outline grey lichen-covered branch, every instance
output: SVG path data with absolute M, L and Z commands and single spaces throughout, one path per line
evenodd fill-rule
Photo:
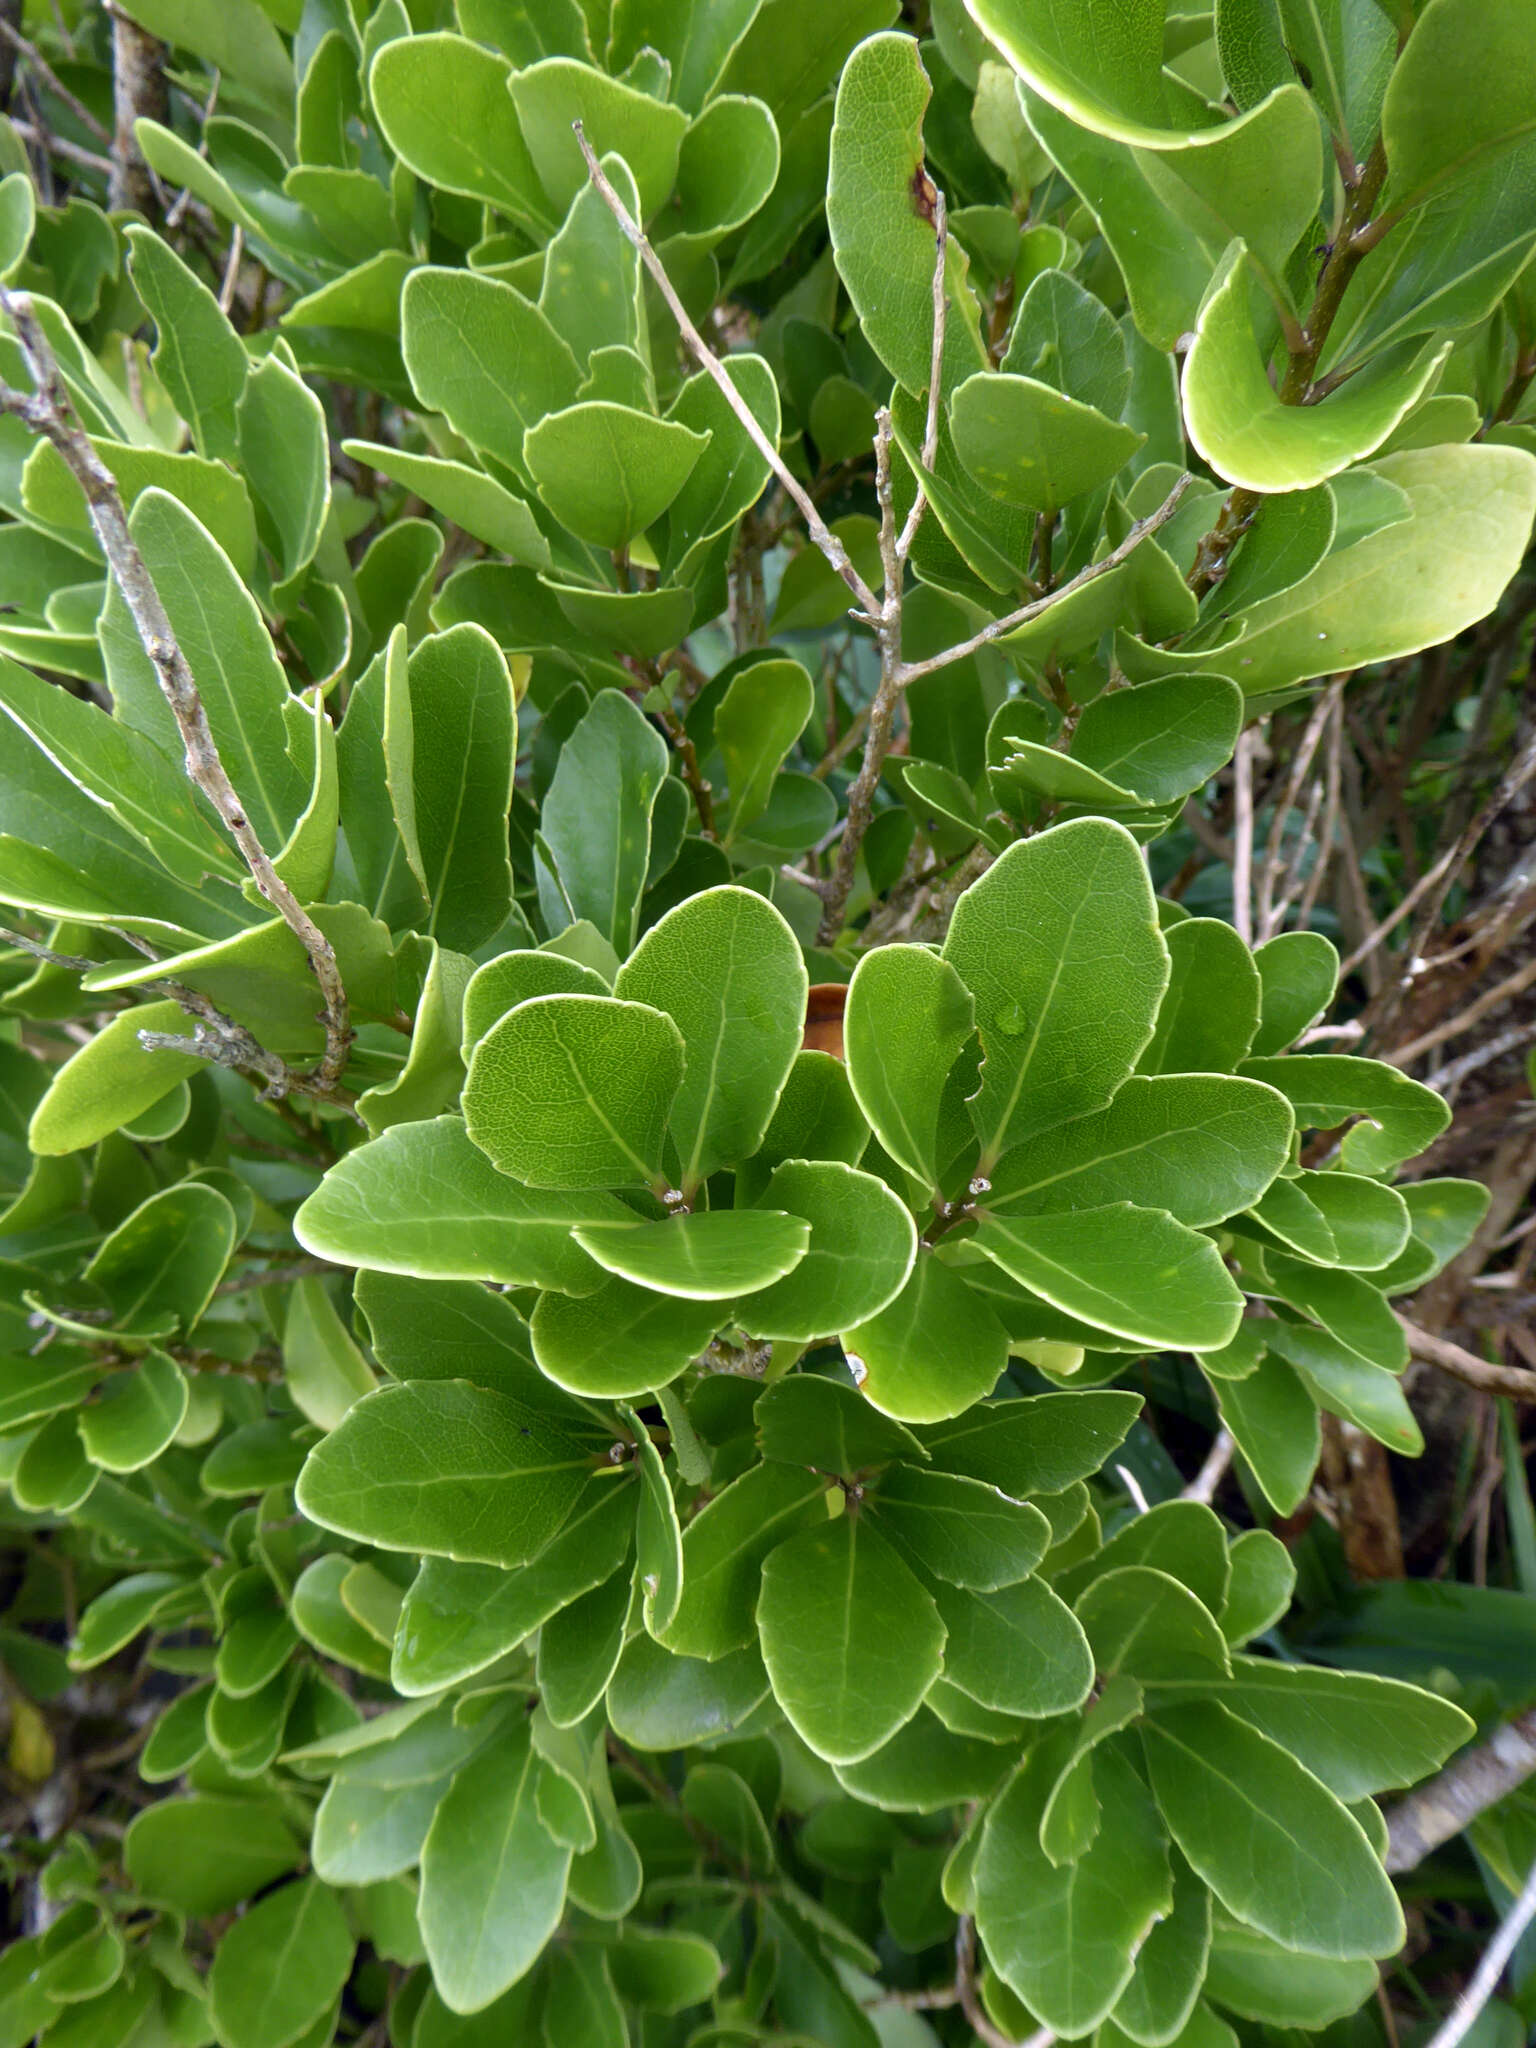
M 1485 1740 L 1456 1758 L 1438 1775 L 1390 1807 L 1386 1814 L 1389 1842 L 1385 1863 L 1388 1871 L 1398 1875 L 1413 1870 L 1436 1849 L 1456 1836 L 1483 1812 L 1536 1775 L 1536 1713 L 1536 1708 L 1500 1727 Z
M 314 973 L 323 1005 L 326 1050 L 307 1082 L 307 1092 L 323 1096 L 335 1093 L 346 1064 L 351 1037 L 347 997 L 333 947 L 276 870 L 251 823 L 219 755 L 198 688 L 145 561 L 132 536 L 117 483 L 74 418 L 60 370 L 28 296 L 0 287 L 0 309 L 12 323 L 35 387 L 31 394 L 0 386 L 0 411 L 19 417 L 55 447 L 82 489 L 95 531 L 178 726 L 189 777 L 207 797 L 236 844 L 258 888 L 299 939 Z

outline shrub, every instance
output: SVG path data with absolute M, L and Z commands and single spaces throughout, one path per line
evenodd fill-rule
M 917 38 L 889 0 L 456 0 L 134 0 L 177 90 L 136 124 L 139 217 L 92 183 L 44 205 L 15 128 L 0 132 L 3 308 L 0 900 L 11 907 L 0 1036 L 0 1458 L 25 1569 L 0 1653 L 47 1778 L 46 1702 L 89 1672 L 142 1743 L 131 1801 L 76 1799 L 67 1833 L 18 1852 L 48 1908 L 0 1966 L 7 2036 L 56 2044 L 623 2043 L 1069 2038 L 1206 2048 L 1353 2014 L 1404 1937 L 1375 1796 L 1434 1771 L 1473 1728 L 1450 1698 L 1284 1652 L 1295 1565 L 1272 1528 L 1309 1494 L 1325 1414 L 1411 1454 L 1405 1330 L 1391 1308 L 1455 1257 L 1487 1206 L 1474 1182 L 1393 1178 L 1446 1128 L 1443 1098 L 1382 1061 L 1313 1048 L 1339 973 L 1327 938 L 1286 930 L 1258 944 L 1154 891 L 1163 838 L 1230 762 L 1246 726 L 1335 674 L 1447 641 L 1497 604 L 1529 537 L 1536 471 L 1511 365 L 1529 328 L 1528 13 L 1471 0 L 1333 8 L 936 0 Z M 1253 1527 L 1186 1495 L 1142 1414 L 1150 1360 L 1180 1359 L 1185 1410 L 1236 1442 Z M 58 136 L 107 110 L 106 26 L 94 20 L 49 90 Z

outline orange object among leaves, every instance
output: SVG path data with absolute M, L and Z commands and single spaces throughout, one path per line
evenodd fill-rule
M 844 1057 L 843 1023 L 847 992 L 847 984 L 839 983 L 812 984 L 808 989 L 802 1049 L 825 1051 L 840 1059 Z

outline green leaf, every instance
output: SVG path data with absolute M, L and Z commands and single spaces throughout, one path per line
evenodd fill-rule
M 654 1637 L 661 1638 L 676 1616 L 683 1583 L 681 1531 L 671 1485 L 658 1448 L 632 1411 L 625 1411 L 635 1442 L 641 1482 L 641 1497 L 636 1532 L 637 1574 L 642 1596 L 642 1616 L 645 1628 Z
M 1058 1596 L 1038 1579 L 1027 1578 L 986 1594 L 934 1582 L 933 1595 L 948 1632 L 944 1656 L 945 1677 L 978 1703 L 1003 1714 L 1042 1718 L 1071 1710 L 1085 1700 L 1093 1683 L 1093 1660 L 1082 1627 Z
M 620 1739 L 644 1751 L 674 1750 L 729 1733 L 742 1724 L 768 1695 L 768 1679 L 755 1644 L 712 1662 L 670 1653 L 642 1632 L 629 1640 L 607 1691 L 607 1711 L 611 1726 Z
M 1299 1128 L 1331 1131 L 1357 1117 L 1365 1119 L 1346 1132 L 1340 1150 L 1340 1163 L 1347 1169 L 1367 1174 L 1384 1173 L 1429 1145 L 1448 1125 L 1451 1113 L 1441 1096 L 1382 1062 L 1338 1054 L 1295 1054 L 1282 1058 L 1257 1058 L 1244 1062 L 1244 1075 L 1267 1082 L 1291 1100 Z
M 1375 1964 L 1365 1960 L 1345 1961 L 1317 1958 L 1274 1943 L 1256 1929 L 1222 1920 L 1216 1925 L 1206 1977 L 1206 1994 L 1228 2011 L 1277 2025 L 1319 2029 L 1352 2013 L 1371 1996 L 1379 1976 Z
M 545 505 L 578 538 L 619 553 L 656 521 L 677 496 L 708 443 L 706 438 L 674 421 L 662 420 L 609 401 L 587 401 L 543 417 L 525 436 L 522 459 Z
M 541 811 L 542 838 L 552 858 L 556 887 L 551 887 L 547 859 L 539 871 L 541 904 L 551 932 L 582 918 L 590 920 L 623 958 L 630 952 L 651 853 L 651 813 L 669 765 L 665 741 L 621 693 L 602 689 L 561 748 L 558 763 Z
M 1170 969 L 1147 874 L 1135 842 L 1124 828 L 1098 818 L 1061 825 L 1010 848 L 959 900 L 942 953 L 974 994 L 985 1061 L 970 1111 L 983 1147 L 979 1171 L 985 1176 L 1012 1144 L 1107 1104 L 1148 1041 Z
M 620 0 L 615 9 L 609 64 L 620 71 L 647 45 L 665 57 L 671 69 L 672 99 L 692 113 L 704 103 L 732 52 L 748 29 L 761 0 L 725 0 L 715 5 L 674 5 L 672 0 Z
M 1384 351 L 1339 389 L 1318 403 L 1304 406 L 1284 403 L 1269 382 L 1252 318 L 1252 277 L 1241 242 L 1230 250 L 1203 308 L 1185 364 L 1182 389 L 1186 428 L 1196 451 L 1227 481 L 1258 492 L 1304 490 L 1347 468 L 1379 448 L 1430 387 L 1450 346 L 1406 340 Z
M 123 1842 L 124 1865 L 131 1882 L 143 1893 L 190 1915 L 208 1917 L 229 1911 L 299 1865 L 303 1850 L 278 1803 L 259 1797 L 198 1795 L 159 1800 L 140 1810 L 129 1824 Z
M 511 908 L 513 882 L 506 835 L 518 736 L 513 682 L 501 650 L 483 628 L 467 623 L 425 638 L 406 659 L 404 627 L 395 629 L 386 665 L 385 736 L 388 785 L 402 843 L 428 905 L 419 929 L 455 950 L 469 951 L 499 929 Z
M 753 663 L 732 678 L 715 712 L 714 737 L 724 759 L 731 800 L 729 837 L 734 837 L 761 815 L 768 803 L 775 777 L 815 709 L 815 688 L 802 664 L 782 658 Z
M 682 1538 L 683 1588 L 678 1610 L 666 1631 L 666 1646 L 679 1658 L 717 1660 L 751 1642 L 756 1594 L 763 1562 L 771 1551 L 798 1530 L 819 1525 L 826 1517 L 824 1478 L 800 1468 L 770 1461 L 752 1466 L 718 1493 L 690 1522 Z
M 807 981 L 801 950 L 783 916 L 758 894 L 735 885 L 708 889 L 676 906 L 651 927 L 619 972 L 614 988 L 621 999 L 645 1004 L 670 1016 L 681 1034 L 685 1056 L 683 1079 L 671 1111 L 670 1129 L 680 1157 L 682 1189 L 689 1195 L 722 1166 L 736 1166 L 757 1152 L 800 1046 Z
M 547 195 L 561 219 L 588 175 L 571 126 L 580 118 L 588 140 L 600 160 L 612 151 L 624 159 L 638 187 L 642 220 L 649 220 L 669 195 L 677 172 L 679 149 L 689 121 L 679 107 L 666 105 L 619 79 L 567 58 L 556 56 L 513 73 L 509 86 L 527 146 Z
M 1318 933 L 1284 932 L 1255 950 L 1253 957 L 1261 982 L 1260 1023 L 1251 1049 L 1254 1057 L 1266 1057 L 1281 1053 L 1324 1013 L 1332 999 L 1338 980 L 1338 954 L 1331 942 Z
M 838 269 L 868 342 L 887 369 L 910 393 L 925 393 L 930 382 L 933 342 L 933 284 L 936 250 L 932 217 L 918 204 L 923 187 L 923 122 L 932 92 L 913 39 L 895 32 L 868 36 L 846 62 L 838 87 L 827 189 L 827 219 Z M 967 278 L 968 261 L 957 241 L 950 240 L 946 258 L 946 285 L 949 301 L 941 383 L 950 389 L 987 365 L 976 300 Z
M 1214 1244 L 1162 1212 L 1122 1202 L 1090 1210 L 1028 1217 L 989 1216 L 971 1242 L 1015 1279 L 1070 1316 L 1155 1348 L 1215 1350 L 1229 1342 L 1242 1317 L 1242 1296 L 1226 1270 Z
M 1241 1212 L 1262 1194 L 1289 1159 L 1294 1127 L 1287 1102 L 1275 1091 L 1216 1074 L 1183 1071 L 1129 1079 L 1108 1108 L 1048 1132 L 1011 1151 L 994 1172 L 984 1206 L 990 1214 L 1029 1215 L 1100 1207 L 1118 1198 L 1165 1211 L 1183 1225 L 1211 1225 Z M 1193 920 L 1168 934 L 1170 954 L 1180 933 L 1206 921 Z
M 933 1187 L 939 1179 L 938 1136 L 943 1083 L 972 1030 L 975 1003 L 953 966 L 922 946 L 895 944 L 873 950 L 860 959 L 848 988 L 844 1034 L 849 1081 L 859 1105 L 888 1153 L 913 1177 Z
M 1460 178 L 1502 156 L 1533 133 L 1532 107 L 1518 84 L 1536 59 L 1530 15 L 1516 0 L 1495 0 L 1493 5 L 1470 6 L 1469 0 L 1439 0 L 1424 8 L 1388 83 L 1382 106 L 1382 138 L 1386 148 L 1389 177 L 1388 205 L 1410 206 L 1439 184 Z
M 1242 696 L 1227 679 L 1194 671 L 1103 694 L 1085 707 L 1072 739 L 1072 756 L 1148 804 L 1169 803 L 1198 789 L 1230 759 L 1243 720 Z
M 763 1564 L 756 1620 L 774 1695 L 794 1728 L 814 1753 L 836 1763 L 853 1763 L 882 1746 L 915 1712 L 942 1663 L 945 1631 L 937 1611 L 915 1576 L 866 1520 L 847 1513 L 819 1529 L 807 1529 L 773 1551 Z
M 1096 1576 L 1078 1601 L 1075 1610 L 1093 1648 L 1095 1665 L 1102 1672 L 1127 1675 L 1148 1684 L 1167 1678 L 1182 1678 L 1197 1672 L 1221 1679 L 1231 1667 L 1225 1640 L 1209 1612 L 1195 1596 L 1168 1574 L 1134 1564 Z
M 614 1197 L 595 1190 L 576 1193 L 526 1189 L 495 1170 L 456 1116 L 397 1125 L 334 1166 L 295 1216 L 294 1232 L 305 1249 L 340 1263 L 445 1280 L 492 1280 L 507 1284 L 587 1290 L 600 1284 L 600 1272 L 570 1236 L 573 1224 L 627 1220 L 628 1213 Z
M 581 1439 L 558 1431 L 548 1418 L 509 1399 L 459 1380 L 391 1386 L 364 1397 L 309 1455 L 296 1492 L 303 1511 L 322 1526 L 383 1548 L 505 1565 L 525 1564 L 562 1530 L 604 1450 L 601 1434 Z
M 550 243 L 545 258 L 539 305 L 582 363 L 591 367 L 596 352 L 609 348 L 646 352 L 644 303 L 639 259 L 595 185 L 587 184 L 577 194 L 559 232 Z M 632 217 L 639 209 L 632 178 L 621 158 L 611 156 L 603 168 Z
M 1088 2032 L 1111 2011 L 1131 1977 L 1138 1949 L 1172 1902 L 1168 1858 L 1155 1810 L 1131 1765 L 1113 1745 L 1095 1754 L 1095 1778 L 1100 1790 L 1102 1817 L 1098 1835 L 1080 1858 L 1058 1869 L 1040 1847 L 1040 1824 L 1049 1794 L 1070 1746 L 1069 1730 L 1036 1746 L 987 1817 L 974 1872 L 977 1927 L 992 1965 L 1035 2017 L 1054 2029 L 1075 2035 Z
M 374 1389 L 378 1381 L 343 1323 L 319 1277 L 310 1276 L 297 1280 L 289 1297 L 283 1333 L 284 1382 L 297 1407 L 307 1419 L 323 1429 L 334 1428 L 357 1399 Z
M 194 1056 L 165 1051 L 145 1051 L 137 1035 L 142 1029 L 180 1035 L 187 1022 L 179 1003 L 166 1001 L 135 1006 L 113 1018 L 53 1074 L 46 1091 L 32 1114 L 27 1140 L 34 1155 L 54 1157 L 82 1150 L 143 1114 L 206 1064 Z
M 1008 1332 L 964 1276 L 938 1259 L 930 1246 L 919 1245 L 916 1262 L 900 1293 L 875 1316 L 843 1333 L 844 1350 L 866 1398 L 883 1412 L 905 1422 L 930 1423 L 961 1414 L 991 1393 L 1008 1365 Z
M 754 1415 L 758 1439 L 764 1458 L 850 1477 L 898 1459 L 923 1457 L 922 1447 L 910 1431 L 873 1409 L 861 1393 L 839 1381 L 800 1372 L 776 1382 L 755 1402 Z
M 794 1269 L 810 1240 L 810 1226 L 801 1219 L 774 1212 L 758 1210 L 681 1214 L 660 1222 L 590 1226 L 573 1232 L 577 1242 L 607 1271 L 654 1292 L 699 1301 L 722 1301 L 767 1285 Z
M 1090 1559 L 1057 1575 L 1056 1588 L 1068 1601 L 1075 1600 L 1085 1587 L 1108 1572 L 1131 1566 L 1146 1566 L 1175 1579 L 1213 1614 L 1222 1609 L 1228 1580 L 1227 1546 L 1222 1525 L 1211 1509 L 1198 1502 L 1178 1499 L 1162 1501 L 1127 1521 Z
M 421 403 L 442 414 L 465 439 L 524 477 L 522 450 L 525 431 L 548 414 L 573 403 L 582 376 L 573 353 L 537 306 L 507 284 L 460 270 L 421 267 L 409 275 L 401 299 L 401 343 L 411 383 Z M 421 38 L 389 46 L 410 52 Z
M 558 217 L 548 206 L 516 113 L 507 95 L 511 68 L 503 58 L 462 36 L 442 32 L 399 37 L 381 47 L 368 74 L 368 91 L 381 129 L 395 155 L 428 183 L 496 207 L 528 230 L 549 233 Z
M 1244 942 L 1229 925 L 1217 919 L 1190 918 L 1172 926 L 1164 935 L 1172 967 L 1171 980 L 1160 1005 L 1152 1039 L 1141 1058 L 1138 1070 L 1144 1074 L 1179 1075 L 1231 1072 L 1246 1057 L 1260 1023 L 1261 973 Z
M 1212 1935 L 1211 1894 L 1176 1851 L 1173 1857 L 1173 1902 L 1171 1912 L 1154 1926 L 1137 1955 L 1135 1970 L 1113 2013 L 1110 2025 L 1145 2048 L 1168 2048 L 1182 2038 L 1204 1981 Z M 1203 2039 L 1189 2048 L 1206 2048 Z
M 286 118 L 292 106 L 294 87 L 293 65 L 265 9 L 253 0 L 187 0 L 134 0 L 134 18 L 144 30 L 198 56 L 224 75 L 246 87 Z
M 1230 1911 L 1288 1947 L 1327 1957 L 1382 1956 L 1395 1953 L 1403 1938 L 1402 1914 L 1395 1894 L 1356 1820 L 1286 1750 L 1212 1703 L 1158 1708 L 1143 1724 L 1143 1739 L 1153 1790 L 1168 1826 L 1190 1863 Z
M 676 1297 L 613 1276 L 579 1299 L 552 1293 L 541 1296 L 529 1324 L 534 1354 L 543 1372 L 557 1384 L 577 1394 L 600 1398 L 636 1398 L 671 1383 L 705 1350 L 729 1312 L 718 1300 Z
M 553 1838 L 540 1819 L 535 1802 L 538 1767 L 527 1722 L 521 1720 L 461 1769 L 437 1810 L 422 1852 L 419 1918 L 436 1989 L 451 2011 L 470 2014 L 488 2005 L 532 1967 L 561 1918 L 572 1851 Z
M 1319 1267 L 1280 1253 L 1267 1254 L 1264 1267 L 1270 1281 L 1268 1291 L 1322 1325 L 1350 1354 L 1395 1373 L 1404 1370 L 1408 1357 L 1406 1334 L 1377 1288 L 1353 1273 Z
M 591 1189 L 619 1186 L 660 1188 L 666 1121 L 683 1076 L 684 1041 L 670 1018 L 647 1005 L 585 994 L 534 998 L 513 1010 L 475 1047 L 462 1100 L 469 1134 L 500 1170 L 536 1187 Z
M 111 1305 L 115 1326 L 125 1331 L 169 1321 L 184 1332 L 192 1329 L 205 1311 L 235 1247 L 236 1221 L 232 1205 L 215 1188 L 189 1180 L 150 1196 L 109 1235 L 84 1269 L 84 1279 L 98 1288 Z
M 573 993 L 599 996 L 609 994 L 609 984 L 593 969 L 553 951 L 526 949 L 506 953 L 478 968 L 465 989 L 463 1007 L 464 1044 L 471 1048 L 505 1015 L 522 1002 L 541 995 Z
M 710 438 L 669 510 L 666 579 L 689 582 L 688 568 L 708 541 L 730 528 L 755 502 L 769 473 L 767 463 L 712 377 L 702 370 L 683 384 L 667 413 L 668 419 Z M 772 445 L 777 446 L 781 428 L 779 386 L 767 362 L 759 355 L 735 351 L 724 359 L 725 374 Z
M 760 1204 L 804 1219 L 812 1226 L 809 1247 L 791 1274 L 741 1301 L 738 1320 L 756 1337 L 806 1342 L 861 1324 L 892 1301 L 905 1283 L 916 1257 L 917 1233 L 909 1212 L 884 1183 L 841 1162 L 790 1160 L 774 1170 Z
M 294 1881 L 251 1907 L 221 1939 L 208 1976 L 209 2013 L 221 2039 L 234 2048 L 284 2048 L 301 2037 L 331 2006 L 351 1972 L 355 1942 L 335 1893 L 314 1877 Z
M 1221 1379 L 1216 1390 L 1222 1418 L 1266 1498 L 1280 1515 L 1293 1514 L 1307 1496 L 1319 1456 L 1320 1430 L 1316 1408 L 1294 1372 L 1276 1358 L 1261 1354 L 1255 1369 L 1241 1380 Z
M 1032 1572 L 1051 1543 L 1049 1522 L 1036 1506 L 1015 1500 L 982 1482 L 901 1462 L 882 1475 L 870 1506 L 882 1530 L 937 1577 L 970 1590 L 991 1591 L 1016 1583 Z
M 1296 1568 L 1283 1544 L 1267 1530 L 1255 1529 L 1242 1532 L 1230 1546 L 1230 1583 L 1219 1618 L 1223 1633 L 1233 1646 L 1245 1643 L 1274 1625 L 1288 1610 L 1296 1579 Z
M 1140 1409 L 1140 1396 L 1126 1392 L 1094 1392 L 1011 1398 L 977 1407 L 960 1417 L 918 1432 L 937 1467 L 984 1481 L 1014 1498 L 1058 1494 L 1099 1469 L 1124 1439 Z
M 838 1780 L 854 1797 L 889 1811 L 930 1812 L 988 1794 L 1008 1765 L 1007 1752 L 994 1743 L 950 1732 L 926 1706 L 877 1751 L 853 1764 L 835 1767 Z
M 1032 378 L 998 372 L 985 372 L 968 378 L 953 394 L 949 420 L 957 453 L 969 474 L 986 491 L 1007 504 L 1050 517 L 1065 504 L 1114 477 L 1143 439 L 1132 429 Z
M 402 1605 L 389 1676 L 395 1690 L 408 1697 L 430 1696 L 490 1667 L 558 1613 L 575 1608 L 585 1595 L 605 1585 L 622 1567 L 634 1537 L 634 1490 L 601 1473 L 590 1484 L 558 1535 L 529 1563 L 513 1570 L 426 1557 Z
M 166 493 L 152 487 L 139 497 L 129 527 L 150 571 L 197 684 L 215 743 L 256 834 L 270 850 L 281 848 L 309 799 L 309 781 L 291 757 L 283 708 L 290 690 L 258 609 L 223 550 L 190 511 Z M 111 587 L 101 627 L 116 714 L 152 739 L 172 758 L 180 757 L 181 741 L 173 716 L 115 583 Z
M 1453 637 L 1492 609 L 1518 567 L 1519 553 L 1509 535 L 1526 533 L 1536 510 L 1536 458 L 1518 449 L 1474 443 L 1378 457 L 1371 470 L 1406 491 L 1411 515 L 1328 558 L 1290 589 L 1250 607 L 1241 638 L 1202 657 L 1204 666 L 1230 676 L 1249 694 L 1280 689 L 1294 682 L 1405 655 Z
M 1349 1802 L 1414 1783 L 1436 1770 L 1474 1731 L 1461 1709 L 1430 1693 L 1392 1679 L 1238 1656 L 1226 1683 L 1190 1680 L 1220 1705 L 1282 1747 L 1342 1801 Z
M 151 1463 L 172 1441 L 186 1416 L 189 1400 L 187 1381 L 177 1363 L 163 1352 L 151 1348 L 136 1368 L 109 1376 L 101 1386 L 97 1402 L 81 1411 L 77 1423 L 87 1456 L 102 1469 L 118 1473 L 137 1470 Z
M 281 581 L 294 578 L 313 561 L 331 504 L 330 461 L 325 412 L 322 404 L 285 359 L 286 348 L 282 345 L 249 372 L 238 410 L 240 466 L 257 499 L 264 537 L 279 563 Z
M 389 444 L 351 438 L 342 442 L 343 451 L 357 461 L 415 493 L 457 525 L 518 563 L 537 568 L 550 566 L 550 549 L 527 502 L 490 476 L 459 461 L 397 449 Z

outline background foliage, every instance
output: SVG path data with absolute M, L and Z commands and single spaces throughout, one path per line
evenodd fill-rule
M 129 9 L 0 4 L 0 599 L 0 1417 L 8 1919 L 0 2036 L 72 2047 L 810 2042 L 1376 2043 L 1430 2033 L 1536 1858 L 1536 1532 L 1519 1413 L 1536 1391 L 1529 1327 L 1531 645 L 1536 349 L 1532 13 L 1522 0 L 1076 0 L 135 0 Z M 1483 2048 L 1514 2048 L 1536 2019 L 1530 1939 L 1477 2023 Z

